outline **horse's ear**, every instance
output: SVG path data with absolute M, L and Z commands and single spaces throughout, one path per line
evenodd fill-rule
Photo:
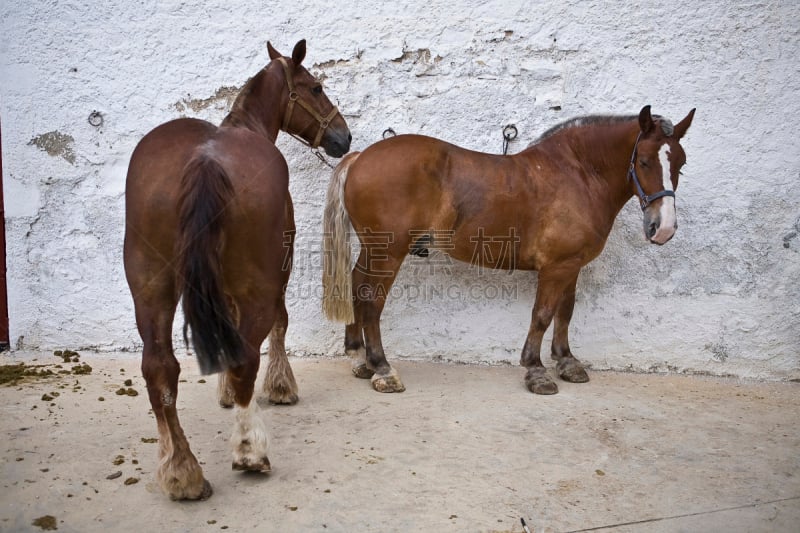
M 271 60 L 275 60 L 283 55 L 275 49 L 271 44 L 269 41 L 267 43 L 268 53 Z
M 695 112 L 696 108 L 693 108 L 684 119 L 675 126 L 673 136 L 677 139 L 681 139 L 685 134 L 692 122 Z
M 646 134 L 654 127 L 654 123 L 651 114 L 651 105 L 646 105 L 641 110 L 638 118 L 640 127 L 642 133 Z
M 296 68 L 300 66 L 306 54 L 306 42 L 304 38 L 296 44 L 292 53 L 292 60 L 295 67 Z

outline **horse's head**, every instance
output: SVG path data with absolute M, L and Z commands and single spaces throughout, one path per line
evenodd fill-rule
M 678 184 L 681 169 L 686 161 L 686 155 L 679 142 L 691 124 L 696 109 L 692 109 L 686 117 L 676 125 L 662 117 L 651 115 L 649 104 L 641 110 L 638 118 L 640 130 L 633 152 L 629 169 L 629 180 L 633 182 L 634 192 L 639 198 L 644 214 L 643 224 L 645 236 L 651 243 L 661 245 L 670 240 L 677 229 L 675 194 Z
M 294 47 L 291 58 L 284 57 L 268 43 L 268 51 L 273 63 L 280 63 L 286 82 L 282 97 L 285 113 L 281 129 L 314 148 L 322 146 L 327 154 L 334 157 L 341 157 L 349 151 L 351 136 L 348 126 L 336 107 L 330 101 L 324 92 L 321 84 L 301 65 L 306 53 L 306 40 L 300 40 Z

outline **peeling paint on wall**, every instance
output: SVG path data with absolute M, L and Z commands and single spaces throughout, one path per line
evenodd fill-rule
M 74 140 L 72 136 L 56 131 L 41 134 L 28 141 L 28 145 L 33 145 L 46 152 L 51 156 L 56 157 L 61 157 L 71 164 L 75 165 Z
M 229 110 L 236 98 L 241 88 L 242 87 L 233 87 L 225 86 L 217 89 L 213 95 L 207 98 L 184 98 L 174 104 L 175 109 L 182 114 L 188 108 L 194 112 L 198 113 L 212 106 L 219 110 Z

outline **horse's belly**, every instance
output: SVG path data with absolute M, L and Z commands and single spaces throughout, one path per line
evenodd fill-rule
M 506 270 L 535 270 L 536 266 L 532 256 L 525 254 L 521 236 L 511 227 L 507 232 L 488 233 L 484 231 L 478 231 L 471 235 L 461 236 L 449 246 L 442 246 L 441 242 L 435 248 L 450 255 L 453 259 L 483 268 Z

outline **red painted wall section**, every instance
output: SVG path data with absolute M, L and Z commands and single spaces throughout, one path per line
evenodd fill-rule
M 10 348 L 8 305 L 6 275 L 6 252 L 5 229 L 5 216 L 3 192 L 2 155 L 2 134 L 0 125 L 0 352 Z

